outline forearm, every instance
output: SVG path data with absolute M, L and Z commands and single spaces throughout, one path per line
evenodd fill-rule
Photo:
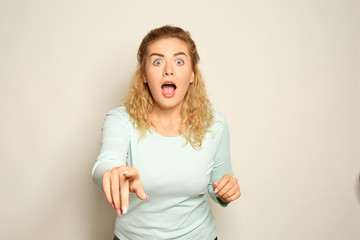
M 114 160 L 97 160 L 92 170 L 92 177 L 93 181 L 102 192 L 104 192 L 103 189 L 103 183 L 102 178 L 104 173 L 110 171 L 112 168 L 120 166 L 120 164 L 118 161 Z
M 118 109 L 114 109 L 109 112 L 106 116 L 104 124 L 102 131 L 103 134 L 101 144 L 101 150 L 99 155 L 93 167 L 92 172 L 92 176 L 94 183 L 98 186 L 101 191 L 103 191 L 103 185 L 102 178 L 104 173 L 111 170 L 112 168 L 117 167 L 121 165 L 126 165 L 127 154 L 129 149 L 129 137 L 128 122 Z

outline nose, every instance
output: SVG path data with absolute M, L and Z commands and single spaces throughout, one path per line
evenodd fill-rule
M 164 76 L 169 76 L 173 75 L 173 72 L 169 71 L 165 71 L 164 74 Z
M 166 64 L 165 68 L 164 69 L 163 75 L 166 76 L 170 76 L 174 75 L 174 72 L 172 68 L 171 64 Z

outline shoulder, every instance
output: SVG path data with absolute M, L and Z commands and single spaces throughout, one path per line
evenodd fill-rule
M 223 115 L 220 111 L 214 110 L 214 120 L 213 124 L 215 125 L 219 125 L 223 127 L 227 125 L 227 122 L 225 117 L 224 114 Z
M 214 110 L 214 122 L 220 121 L 221 122 L 226 122 L 226 119 L 224 115 L 219 111 L 218 110 Z
M 126 110 L 125 106 L 121 106 L 114 108 L 107 112 L 106 117 L 111 116 L 122 119 L 129 120 L 129 115 Z
M 130 128 L 130 118 L 128 113 L 127 112 L 125 107 L 124 106 L 121 106 L 114 108 L 107 112 L 105 119 L 105 123 L 104 127 L 112 127 L 116 128 L 121 127 L 128 129 Z
M 219 134 L 222 135 L 224 131 L 228 131 L 228 128 L 226 118 L 220 111 L 214 110 L 213 114 L 214 114 L 213 124 L 211 128 L 211 131 Z

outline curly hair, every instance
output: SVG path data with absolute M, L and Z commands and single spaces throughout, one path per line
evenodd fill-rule
M 146 135 L 147 132 L 152 124 L 149 115 L 154 106 L 154 100 L 150 92 L 148 85 L 143 82 L 143 78 L 145 71 L 146 58 L 149 45 L 157 40 L 169 38 L 175 38 L 184 41 L 188 48 L 191 58 L 192 67 L 194 74 L 194 81 L 190 86 L 185 96 L 181 111 L 181 121 L 179 130 L 186 139 L 186 145 L 189 141 L 194 149 L 201 149 L 203 140 L 209 128 L 213 123 L 214 116 L 213 109 L 206 93 L 205 86 L 202 76 L 198 67 L 198 63 L 200 59 L 196 46 L 189 33 L 178 27 L 167 25 L 159 28 L 154 29 L 147 34 L 142 41 L 138 50 L 137 58 L 138 62 L 137 68 L 132 80 L 129 93 L 122 105 L 125 105 L 126 109 L 130 116 L 133 125 L 140 133 L 140 138 Z M 182 132 L 181 129 L 187 129 Z

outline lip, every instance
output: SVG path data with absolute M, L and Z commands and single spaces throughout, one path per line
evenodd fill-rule
M 162 90 L 162 93 L 165 97 L 170 98 L 174 96 L 175 95 L 177 86 L 176 85 L 173 81 L 167 80 L 163 82 L 161 86 L 164 86 L 162 85 L 170 83 L 174 85 L 175 85 L 175 90 L 171 93 L 167 93 Z
M 176 86 L 175 82 L 174 82 L 170 80 L 167 80 L 163 82 L 162 85 L 162 87 L 165 83 L 166 84 L 170 83 Z

